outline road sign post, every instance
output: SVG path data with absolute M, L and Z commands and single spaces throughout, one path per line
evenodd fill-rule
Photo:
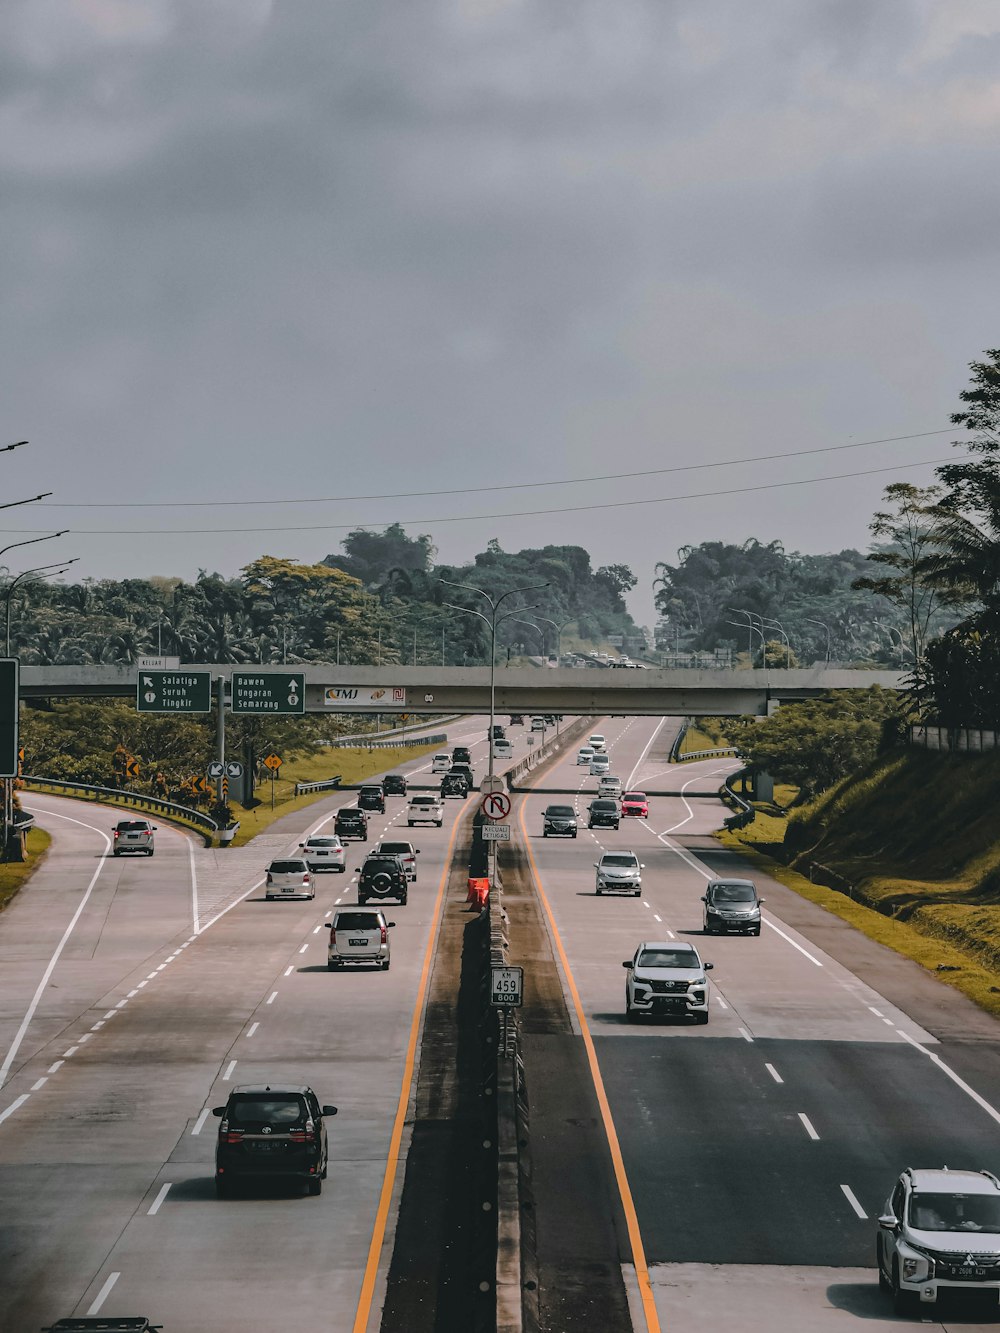
M 305 711 L 304 673 L 283 671 L 234 671 L 231 676 L 231 711 L 235 714 L 265 714 L 303 715 Z
M 0 659 L 0 777 L 11 778 L 18 776 L 19 720 L 19 660 L 15 658 Z
M 140 670 L 137 679 L 137 711 L 142 712 L 169 713 L 210 713 L 212 708 L 210 671 L 185 668 L 176 670 Z
M 282 759 L 276 753 L 271 753 L 263 761 L 265 766 L 269 769 L 271 778 L 271 808 L 273 811 L 275 804 L 275 791 L 274 784 L 278 771 L 282 765 Z
M 496 842 L 503 841 L 510 842 L 511 828 L 510 824 L 489 823 L 481 826 L 481 834 L 484 841 L 489 841 Z
M 484 793 L 480 802 L 480 807 L 485 817 L 491 820 L 501 820 L 509 816 L 512 804 L 510 796 L 506 792 L 500 791 Z

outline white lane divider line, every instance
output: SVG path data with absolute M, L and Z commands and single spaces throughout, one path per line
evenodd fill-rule
M 165 968 L 167 964 L 165 963 L 161 963 L 156 970 L 157 973 L 162 972 Z
M 900 1036 L 934 1063 L 989 1116 L 1000 1125 L 1000 1112 L 978 1093 L 967 1083 L 939 1056 L 928 1049 L 902 1029 L 898 1029 Z
M 290 976 L 293 971 L 293 965 L 289 965 L 285 970 L 283 974 L 285 977 Z
M 669 939 L 674 939 L 676 934 L 668 929 L 666 933 Z
M 880 1018 L 884 1017 L 880 1010 L 873 1006 L 869 1005 L 868 1007 L 871 1013 Z
M 64 1060 L 60 1059 L 52 1064 L 49 1068 L 47 1072 L 50 1074 L 56 1073 L 64 1062 Z
M 230 1062 L 222 1076 L 222 1081 L 229 1081 L 237 1065 L 237 1061 L 235 1059 Z
M 891 1027 L 895 1027 L 893 1020 L 887 1017 L 883 1017 L 882 1020 L 884 1023 Z
M 128 998 L 132 998 L 138 994 L 138 989 L 134 989 L 128 992 Z
M 253 1036 L 256 1031 L 259 1027 L 259 1022 L 255 1021 L 248 1030 L 247 1035 L 248 1038 Z
M 741 1026 L 738 1029 L 739 1034 L 749 1043 L 753 1044 L 754 1039 L 750 1034 L 745 1027 Z
M 778 927 L 771 920 L 762 918 L 765 926 L 774 931 L 783 938 L 811 962 L 816 966 L 821 968 L 824 966 L 822 962 Z
M 658 914 L 654 913 L 654 919 L 658 922 L 662 922 L 662 919 Z
M 850 1187 L 843 1183 L 840 1187 L 845 1197 L 859 1219 L 864 1220 L 868 1220 L 868 1216 Z
M 170 1188 L 169 1182 L 162 1186 L 155 1199 L 148 1210 L 147 1215 L 152 1216 L 157 1213 L 167 1194 Z
M 99 1020 L 92 1025 L 91 1031 L 98 1031 L 105 1025 L 104 1020 Z
M 199 1115 L 191 1132 L 192 1136 L 199 1135 L 210 1113 L 210 1108 L 205 1107 Z
M 105 1013 L 104 1020 L 108 1020 L 114 1017 L 117 1012 L 113 1009 Z
M 268 1005 L 272 1004 L 277 997 L 278 993 L 277 991 L 273 991 L 266 1002 L 267 1006 Z
M 299 949 L 300 954 L 307 952 L 309 946 L 306 944 Z
M 148 985 L 148 979 L 144 979 L 137 983 L 137 989 L 141 989 Z
M 784 1081 L 773 1065 L 770 1063 L 765 1063 L 765 1067 L 772 1078 L 777 1084 L 781 1085 Z
M 77 1052 L 79 1048 L 77 1045 L 73 1045 L 66 1051 L 64 1053 L 63 1059 L 67 1059 Z
M 30 1094 L 22 1094 L 12 1103 L 0 1113 L 0 1124 L 4 1121 L 29 1099 Z
M 322 925 L 317 925 L 312 932 L 314 935 L 319 933 L 322 928 Z
M 104 1302 L 120 1276 L 120 1272 L 112 1272 L 106 1280 L 94 1301 L 87 1312 L 87 1316 L 93 1316 L 98 1314 Z
M 716 1002 L 723 1010 L 728 1010 L 729 1006 L 727 1003 L 720 995 L 716 994 L 715 997 Z
M 815 1141 L 818 1141 L 820 1137 L 813 1126 L 808 1116 L 804 1113 L 798 1113 L 798 1117 L 810 1138 Z
M 332 910 L 332 909 L 327 911 L 324 913 L 325 918 L 329 918 L 333 915 Z
M 150 980 L 155 979 L 158 973 L 155 971 L 149 974 L 148 973 L 146 980 Z
M 88 1032 L 82 1035 L 78 1038 L 78 1042 L 81 1044 L 88 1041 L 92 1039 L 92 1034 Z
M 30 1091 L 34 1092 L 40 1090 L 48 1080 L 47 1076 L 41 1076 L 32 1086 Z
M 125 997 L 116 1004 L 116 1009 L 120 1009 L 124 1007 L 128 1002 L 128 998 Z
M 644 900 L 643 899 L 643 904 L 648 910 L 652 910 L 650 905 L 648 901 Z

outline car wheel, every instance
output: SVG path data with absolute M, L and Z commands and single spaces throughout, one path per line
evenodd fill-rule
M 911 1312 L 914 1302 L 914 1293 L 901 1288 L 899 1284 L 899 1277 L 898 1260 L 893 1259 L 891 1287 L 894 1313 L 905 1316 Z
M 408 901 L 408 895 L 404 892 L 399 899 L 401 905 L 406 906 Z
M 390 967 L 390 962 L 391 960 L 387 958 L 383 961 L 382 966 L 382 971 L 388 971 Z
M 408 820 L 407 822 L 407 826 L 412 828 L 414 826 L 414 822 L 412 820 Z
M 112 855 L 116 858 L 120 856 L 120 852 L 116 850 L 114 851 L 113 851 Z
M 308 1192 L 310 1196 L 319 1196 L 322 1191 L 322 1177 L 318 1176 L 308 1180 Z
M 596 896 L 602 896 L 603 892 L 602 888 L 598 887 L 596 889 Z
M 215 1187 L 216 1197 L 220 1199 L 226 1198 L 228 1193 L 228 1183 L 222 1177 L 216 1176 L 215 1181 Z
M 694 1015 L 696 1024 L 701 1025 L 706 1025 L 709 1020 L 709 1015 L 707 1011 L 703 1013 L 697 1013 Z
M 439 828 L 443 827 L 443 820 L 438 820 L 435 825 Z
M 576 831 L 575 831 L 570 834 L 571 838 L 576 839 L 577 835 Z
M 640 1013 L 630 1006 L 626 1006 L 626 1018 L 629 1023 L 634 1024 L 638 1023 L 640 1019 Z
M 329 960 L 327 965 L 329 971 L 334 971 L 339 970 L 340 964 L 333 960 Z
M 543 838 L 547 838 L 549 836 L 548 831 L 543 831 Z M 117 855 L 117 853 L 114 854 Z
M 265 894 L 265 901 L 272 901 L 273 899 L 273 895 L 271 894 Z
M 756 937 L 760 937 L 761 932 L 760 926 L 751 932 L 751 934 Z
M 880 1242 L 876 1239 L 875 1253 L 878 1281 L 880 1290 L 887 1292 L 891 1290 L 891 1285 L 883 1270 L 882 1264 L 881 1247 Z
M 150 848 L 148 848 L 146 854 L 150 857 L 154 855 L 154 849 Z

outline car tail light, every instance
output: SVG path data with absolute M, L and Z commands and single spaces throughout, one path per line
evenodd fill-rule
M 266 883 L 269 884 L 273 883 L 271 872 L 267 871 Z
M 116 830 L 113 830 L 113 835 L 115 839 L 118 839 L 120 835 L 120 831 L 118 829 L 114 829 Z
M 298 1143 L 308 1143 L 315 1142 L 315 1128 L 312 1120 L 307 1120 L 306 1124 L 304 1129 L 295 1129 L 291 1130 L 289 1136 L 291 1142 Z
M 387 928 L 383 925 L 380 929 L 381 943 L 384 944 L 387 942 Z
M 227 1130 L 223 1136 L 225 1143 L 230 1144 L 238 1144 L 242 1142 L 244 1137 L 244 1131 L 240 1130 Z
M 307 871 L 304 876 L 304 883 L 311 883 L 311 874 Z

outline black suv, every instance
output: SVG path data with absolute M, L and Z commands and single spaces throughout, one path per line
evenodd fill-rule
M 334 833 L 343 840 L 352 839 L 363 841 L 368 841 L 368 821 L 364 810 L 354 807 L 340 809 L 336 816 L 334 826 Z
M 457 762 L 453 760 L 452 766 L 448 775 L 461 776 L 470 791 L 475 785 L 474 773 L 470 765 L 466 762 Z
M 397 795 L 406 796 L 408 789 L 407 779 L 405 775 L 399 774 L 387 774 L 383 780 L 382 785 L 385 795 Z
M 361 787 L 358 796 L 358 807 L 363 810 L 384 813 L 386 808 L 385 803 L 385 792 L 382 784 L 366 784 Z
M 452 753 L 452 764 L 471 764 L 471 753 L 469 748 L 464 746 L 454 746 Z
M 367 857 L 363 866 L 359 871 L 358 898 L 359 905 L 364 905 L 371 899 L 382 901 L 392 898 L 397 899 L 402 906 L 407 904 L 408 878 L 405 864 L 398 856 L 385 854 L 372 854 Z
M 549 805 L 543 813 L 543 837 L 554 835 L 568 836 L 573 838 L 577 838 L 577 820 L 573 806 L 566 805 Z
M 469 786 L 465 776 L 460 772 L 451 771 L 442 776 L 440 791 L 442 797 L 456 796 L 464 799 L 468 796 Z
M 337 1107 L 320 1104 L 312 1089 L 304 1085 L 287 1085 L 280 1087 L 239 1086 L 233 1089 L 225 1106 L 213 1107 L 213 1115 L 221 1118 L 216 1150 L 215 1182 L 218 1197 L 225 1197 L 231 1185 L 242 1178 L 290 1177 L 307 1184 L 310 1195 L 319 1195 L 327 1173 L 328 1151 L 324 1117 L 337 1114 Z
M 506 739 L 506 729 L 500 724 L 493 724 L 491 731 L 491 735 L 490 739 Z

